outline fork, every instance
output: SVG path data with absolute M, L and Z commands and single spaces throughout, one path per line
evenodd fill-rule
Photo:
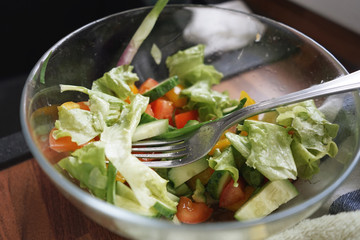
M 217 142 L 224 131 L 243 120 L 252 116 L 272 110 L 277 107 L 299 102 L 318 97 L 334 94 L 342 93 L 358 89 L 360 88 L 360 69 L 356 72 L 342 76 L 333 80 L 326 82 L 295 92 L 275 98 L 263 101 L 257 103 L 235 111 L 217 120 L 215 120 L 203 125 L 190 134 L 178 139 L 164 140 L 150 140 L 133 143 L 131 148 L 135 152 L 146 152 L 144 153 L 134 153 L 135 157 L 143 158 L 158 159 L 160 160 L 144 161 L 147 166 L 154 168 L 170 168 L 182 166 L 196 161 L 207 155 L 212 148 Z

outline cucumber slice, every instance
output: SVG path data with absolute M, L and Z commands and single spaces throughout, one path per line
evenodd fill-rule
M 183 196 L 190 197 L 193 193 L 193 192 L 186 183 L 184 183 L 182 184 L 176 188 L 171 184 L 168 184 L 167 187 L 168 192 L 178 197 Z
M 169 91 L 179 84 L 179 80 L 177 76 L 173 76 L 163 81 L 154 87 L 142 94 L 144 95 L 142 96 L 146 96 L 150 98 L 150 102 L 151 102 L 161 97 L 167 93 Z
M 226 185 L 230 182 L 231 178 L 230 172 L 226 170 L 216 170 L 211 176 L 208 183 L 206 188 L 212 198 L 216 199 L 216 200 L 220 199 L 221 192 L 222 192 Z
M 240 221 L 249 220 L 265 217 L 266 216 L 275 210 L 281 205 L 287 202 L 297 196 L 298 192 L 294 185 L 288 180 L 284 179 L 285 180 L 280 180 L 272 181 L 267 183 L 253 196 L 235 213 L 235 218 Z
M 155 209 L 163 216 L 169 219 L 172 219 L 175 214 L 176 214 L 177 210 L 177 208 L 170 207 L 165 204 L 162 202 L 159 201 L 155 203 L 154 208 Z
M 197 179 L 196 182 L 196 188 L 192 196 L 192 199 L 196 202 L 206 203 L 205 188 L 203 184 L 202 184 L 200 179 Z
M 176 188 L 174 189 L 176 197 L 177 196 L 187 196 L 187 197 L 191 196 L 193 192 L 192 191 L 188 186 L 186 183 L 184 183 L 182 184 Z
M 168 177 L 170 181 L 174 184 L 174 188 L 176 188 L 194 176 L 203 171 L 207 168 L 209 167 L 208 162 L 206 158 L 203 158 L 197 161 L 183 166 L 170 169 L 168 173 Z
M 140 204 L 139 203 L 134 193 L 128 186 L 123 183 L 117 181 L 116 184 L 116 194 L 114 197 L 114 205 L 145 216 L 154 217 L 158 217 L 159 215 L 159 211 L 154 208 L 145 208 Z
M 240 169 L 240 171 L 241 175 L 248 184 L 256 188 L 261 186 L 262 185 L 264 181 L 264 177 L 258 170 L 248 166 L 245 164 L 243 164 Z
M 159 120 L 158 119 L 146 113 L 143 113 L 141 117 L 139 125 L 155 121 Z M 168 130 L 171 131 L 178 129 L 170 125 L 168 125 Z
M 136 142 L 137 141 L 154 137 L 164 133 L 168 131 L 168 119 L 161 119 L 154 121 L 150 122 L 139 125 L 138 126 L 135 131 L 132 138 L 132 142 Z
M 179 202 L 180 198 L 174 194 L 169 192 L 167 192 L 167 196 L 173 201 L 175 202 Z
M 116 182 L 116 186 L 115 205 L 146 216 L 157 217 L 159 214 L 171 220 L 177 210 L 176 207 L 172 207 L 158 200 L 153 207 L 154 208 L 145 209 L 138 201 L 133 191 L 127 186 L 123 183 L 119 182 Z M 167 193 L 171 200 L 175 201 L 179 200 L 177 196 Z

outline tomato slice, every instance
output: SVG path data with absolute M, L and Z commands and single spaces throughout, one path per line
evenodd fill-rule
M 172 121 L 172 117 L 175 107 L 174 107 L 172 102 L 169 101 L 162 98 L 160 98 L 154 101 L 150 104 L 154 114 L 154 117 L 158 119 L 169 119 L 169 123 L 173 122 Z
M 82 147 L 83 146 L 80 146 L 76 143 L 71 141 L 71 137 L 69 136 L 63 137 L 56 139 L 53 136 L 53 132 L 57 129 L 53 128 L 55 129 L 52 129 L 49 135 L 49 147 L 53 150 L 57 152 L 63 152 L 74 151 Z
M 236 202 L 230 205 L 223 207 L 229 210 L 234 212 L 238 210 L 252 195 L 255 190 L 255 188 L 249 185 L 247 185 L 244 190 L 244 194 L 245 194 L 244 198 L 243 198 Z
M 175 123 L 177 128 L 179 128 L 179 129 L 184 127 L 188 121 L 193 120 L 198 120 L 198 111 L 196 110 L 191 110 L 193 111 L 189 111 L 181 113 L 175 115 Z
M 222 192 L 220 196 L 219 202 L 219 206 L 221 207 L 225 207 L 233 204 L 239 201 L 245 197 L 245 191 L 244 193 L 245 188 L 245 184 L 243 180 L 239 178 L 238 182 L 238 186 L 235 187 L 234 185 L 234 181 L 232 178 L 231 180 L 225 187 Z
M 177 207 L 177 213 L 176 215 L 179 220 L 180 221 L 184 223 L 190 224 L 194 224 L 204 222 L 210 218 L 212 214 L 213 210 L 213 209 L 209 207 L 204 203 L 198 203 L 192 202 L 192 200 L 186 197 L 182 196 Z
M 141 84 L 140 88 L 138 90 L 139 93 L 142 94 L 149 90 L 155 86 L 158 85 L 158 82 L 152 78 L 148 78 L 145 82 Z

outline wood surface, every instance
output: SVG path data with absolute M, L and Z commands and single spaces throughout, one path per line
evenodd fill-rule
M 76 208 L 60 193 L 41 169 L 35 160 L 31 159 L 7 169 L 0 171 L 0 239 L 2 240 L 33 239 L 39 240 L 46 239 L 58 240 L 62 239 L 69 240 L 73 239 L 80 240 L 105 239 L 108 240 L 127 240 L 118 236 L 89 219 Z

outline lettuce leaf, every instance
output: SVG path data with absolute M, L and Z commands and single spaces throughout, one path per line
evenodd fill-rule
M 94 90 L 90 90 L 84 87 L 79 86 L 67 85 L 60 85 L 62 92 L 67 91 L 77 91 L 82 92 L 89 95 L 90 109 L 91 114 L 93 114 L 93 121 L 97 126 L 101 126 L 102 131 L 105 122 L 107 126 L 111 125 L 119 119 L 121 110 L 125 104 L 123 100 L 108 94 Z
M 241 128 L 247 132 L 248 132 L 248 136 L 239 138 L 230 138 L 232 144 L 246 159 L 246 163 L 247 165 L 256 169 L 271 181 L 282 179 L 296 179 L 297 175 L 297 170 L 291 150 L 290 145 L 291 147 L 292 138 L 288 133 L 288 129 L 278 125 L 259 121 L 249 120 L 245 120 Z M 247 137 L 247 142 L 243 139 Z M 233 135 L 227 134 L 227 137 Z
M 134 66 L 126 65 L 116 67 L 107 72 L 100 78 L 93 82 L 91 90 L 105 93 L 119 98 L 124 101 L 128 96 L 132 94 L 130 87 L 135 82 L 139 80 L 137 74 L 132 72 Z
M 288 106 L 282 107 L 276 109 L 279 114 L 276 120 L 278 124 L 294 128 L 297 131 L 295 136 L 299 142 L 300 142 L 308 149 L 314 150 L 322 152 L 327 153 L 333 138 L 336 137 L 339 126 L 337 124 L 333 124 L 327 121 L 324 116 L 317 108 L 313 100 L 310 100 L 295 104 L 293 104 Z
M 53 133 L 53 137 L 56 139 L 67 136 L 70 136 L 73 142 L 75 142 L 79 145 L 85 144 L 100 134 L 102 130 L 102 124 L 94 121 L 93 115 L 90 111 L 79 109 L 68 109 L 62 106 L 58 106 L 58 111 L 59 119 L 55 121 L 55 126 L 56 130 Z
M 106 199 L 107 177 L 107 171 L 105 163 L 105 150 L 104 145 L 100 142 L 92 142 L 77 150 L 72 153 L 71 156 L 65 158 L 59 161 L 58 164 L 61 168 L 65 169 L 71 176 L 79 180 L 81 187 L 85 187 L 91 191 L 94 195 L 102 199 Z
M 166 206 L 174 213 L 176 212 L 176 208 L 177 202 L 172 201 L 168 196 L 167 191 L 167 180 L 163 179 L 154 171 L 142 163 L 141 161 L 131 154 L 131 142 L 132 136 L 140 120 L 142 114 L 145 110 L 149 101 L 147 97 L 138 94 L 132 99 L 131 104 L 125 106 L 117 123 L 109 127 L 106 127 L 101 135 L 100 141 L 105 144 L 105 153 L 107 158 L 125 178 L 130 187 L 141 206 L 148 210 L 160 203 L 161 205 Z
M 240 135 L 230 132 L 226 132 L 225 134 L 226 138 L 230 141 L 231 145 L 245 158 L 248 158 L 250 154 L 251 150 L 251 145 L 247 136 L 244 136 Z
M 220 118 L 224 115 L 223 110 L 232 107 L 236 106 L 240 103 L 236 100 L 231 100 L 227 93 L 221 93 L 211 89 L 211 88 L 207 81 L 199 81 L 192 86 L 181 91 L 181 93 L 189 98 L 189 103 L 183 108 L 188 109 L 198 109 L 200 121 L 205 121 L 212 120 L 216 118 Z
M 69 85 L 60 85 L 61 92 L 68 91 L 78 91 L 89 95 L 90 107 L 90 111 L 79 109 L 68 109 L 62 106 L 58 107 L 59 118 L 55 123 L 56 130 L 53 133 L 54 138 L 57 139 L 61 137 L 70 136 L 73 142 L 76 142 L 79 146 L 91 140 L 102 132 L 105 126 L 111 125 L 119 119 L 121 111 L 125 103 L 125 102 L 118 98 L 107 94 L 106 93 L 90 90 L 84 87 Z
M 204 64 L 204 50 L 205 46 L 201 44 L 189 48 L 178 52 L 171 56 L 166 59 L 166 66 L 168 67 L 170 76 L 178 76 L 183 85 L 187 86 L 192 85 L 200 81 L 207 81 L 210 86 L 218 84 L 223 77 L 223 74 L 217 71 L 212 65 L 208 65 Z
M 97 146 L 93 144 L 84 147 L 76 151 L 68 158 L 62 160 L 60 166 L 67 170 L 72 175 L 97 196 L 119 206 L 128 207 L 129 210 L 137 209 L 145 215 L 154 215 L 162 214 L 168 217 L 175 213 L 177 202 L 171 200 L 168 195 L 167 188 L 167 180 L 163 179 L 154 171 L 145 165 L 139 160 L 131 154 L 131 140 L 134 132 L 139 123 L 142 114 L 145 110 L 150 99 L 139 94 L 131 95 L 131 104 L 126 103 L 118 97 L 107 94 L 114 92 L 110 88 L 116 86 L 111 84 L 94 85 L 101 86 L 102 90 L 100 93 L 96 87 L 92 90 L 82 87 L 67 85 L 61 85 L 61 91 L 79 91 L 89 95 L 90 107 L 90 111 L 77 109 L 69 110 L 65 109 L 62 111 L 68 115 L 62 118 L 58 121 L 58 126 L 61 127 L 66 123 L 68 128 L 76 129 L 70 133 L 71 137 L 75 139 L 79 138 L 78 135 L 91 135 L 86 138 L 87 141 L 100 134 L 100 141 L 97 143 L 102 150 L 102 156 L 98 156 L 100 149 L 92 148 Z M 134 201 L 121 195 L 114 194 L 115 185 L 114 184 L 114 168 L 122 174 L 130 186 L 136 201 Z M 104 170 L 105 158 L 110 161 L 110 170 Z M 115 81 L 107 81 L 106 83 L 115 83 Z M 116 82 L 127 82 L 120 80 Z M 97 83 L 104 83 L 102 80 Z
M 231 146 L 230 148 L 225 149 L 221 154 L 214 157 L 210 157 L 208 160 L 209 164 L 209 166 L 215 170 L 225 170 L 229 172 L 234 181 L 234 184 L 235 188 L 238 184 L 237 182 L 239 178 L 239 171 L 236 164 Z
M 294 141 L 291 146 L 296 164 L 298 169 L 299 177 L 307 179 L 311 178 L 315 174 L 319 171 L 318 166 L 320 162 L 319 160 L 326 155 L 333 157 L 337 154 L 338 150 L 336 143 L 332 140 L 337 134 L 339 126 L 337 124 L 333 124 L 327 121 L 322 113 L 317 108 L 313 100 L 309 100 L 303 102 L 282 107 L 276 109 L 279 114 L 276 120 L 279 124 L 290 127 L 294 129 Z

